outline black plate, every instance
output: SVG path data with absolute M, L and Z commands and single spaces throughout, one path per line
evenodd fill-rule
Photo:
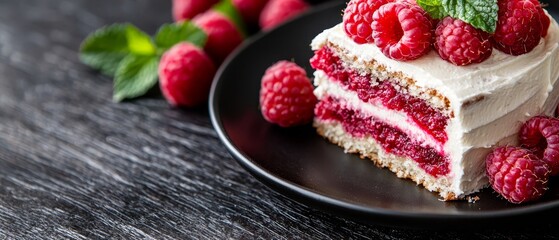
M 255 177 L 273 189 L 289 197 L 307 205 L 334 213 L 368 222 L 406 226 L 435 226 L 439 224 L 468 226 L 474 224 L 479 225 L 513 217 L 555 208 L 559 205 L 559 181 L 552 181 L 549 192 L 538 202 L 522 205 L 514 205 L 498 197 L 496 193 L 487 189 L 478 194 L 480 200 L 474 203 L 463 201 L 442 202 L 437 195 L 415 185 L 412 181 L 400 179 L 386 169 L 380 169 L 367 160 L 363 160 L 355 155 L 345 154 L 342 149 L 328 142 L 318 135 L 310 125 L 286 129 L 270 124 L 263 119 L 259 110 L 258 95 L 261 78 L 266 68 L 278 60 L 293 60 L 311 73 L 309 62 L 312 52 L 309 45 L 312 38 L 323 30 L 340 22 L 343 3 L 337 1 L 314 7 L 312 11 L 270 32 L 260 34 L 246 41 L 219 70 L 211 90 L 210 107 L 211 120 L 220 137 L 234 158 Z M 556 5 L 547 8 L 557 9 Z

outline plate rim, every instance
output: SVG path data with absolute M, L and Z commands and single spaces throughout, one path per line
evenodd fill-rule
M 331 8 L 343 6 L 344 2 L 331 0 L 315 6 L 304 13 L 266 32 L 261 31 L 250 37 L 232 52 L 218 69 L 211 85 L 208 105 L 211 123 L 217 133 L 218 137 L 235 160 L 248 172 L 267 187 L 276 192 L 308 207 L 367 222 L 383 223 L 378 219 L 371 221 L 375 217 L 385 217 L 392 221 L 416 222 L 430 220 L 461 222 L 475 220 L 491 220 L 523 216 L 529 214 L 540 213 L 546 210 L 559 208 L 559 199 L 550 202 L 536 203 L 511 209 L 490 210 L 471 212 L 443 213 L 437 213 L 397 211 L 378 207 L 369 207 L 337 199 L 314 192 L 305 187 L 278 177 L 262 168 L 253 160 L 236 147 L 227 134 L 220 117 L 218 102 L 221 89 L 223 75 L 237 56 L 270 33 L 291 25 L 308 17 Z M 393 226 L 398 224 L 391 223 L 387 225 Z

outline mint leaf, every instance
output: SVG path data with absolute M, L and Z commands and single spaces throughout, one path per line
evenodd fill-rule
M 452 17 L 457 18 L 472 25 L 473 26 L 484 31 L 491 33 L 495 32 L 496 27 L 497 23 L 498 13 L 498 9 L 497 0 L 442 0 L 442 4 L 445 11 Z
M 103 73 L 111 76 L 115 73 L 120 61 L 129 53 L 127 36 L 126 33 L 127 24 L 117 24 L 102 28 L 90 34 L 82 43 L 80 47 L 80 57 L 81 61 L 90 66 L 101 71 Z
M 85 38 L 80 47 L 80 58 L 82 62 L 108 75 L 113 76 L 117 70 L 119 64 L 128 54 L 132 53 L 142 55 L 151 55 L 155 54 L 155 47 L 151 41 L 150 37 L 131 24 L 114 24 L 99 29 Z
M 158 72 L 159 56 L 138 55 L 130 54 L 122 60 L 116 72 L 114 85 L 113 100 L 119 102 L 125 99 L 129 99 L 142 96 L 156 84 L 158 79 Z
M 163 52 L 180 42 L 187 41 L 192 43 L 202 48 L 203 48 L 207 40 L 207 36 L 204 31 L 199 28 L 190 21 L 185 21 L 181 23 L 165 24 L 161 26 L 155 36 L 155 42 L 158 48 L 160 48 Z
M 136 27 L 130 24 L 128 24 L 126 29 L 126 33 L 128 42 L 128 47 L 131 53 L 139 55 L 153 55 L 156 53 L 156 49 L 149 35 L 143 32 Z
M 223 0 L 216 4 L 211 8 L 213 9 L 219 12 L 220 12 L 230 19 L 244 37 L 248 34 L 247 33 L 246 27 L 241 15 L 230 0 Z
M 444 9 L 442 4 L 442 0 L 416 0 L 417 4 L 421 7 L 433 18 L 437 19 L 441 19 L 448 15 Z

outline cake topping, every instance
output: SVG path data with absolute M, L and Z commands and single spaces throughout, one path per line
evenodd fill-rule
M 313 92 L 314 88 L 304 69 L 295 63 L 290 61 L 282 60 L 272 65 L 266 70 L 261 82 L 260 97 L 260 102 L 261 112 L 264 118 L 269 122 L 277 124 L 282 127 L 288 127 L 305 124 L 311 122 L 313 117 L 315 104 L 317 103 L 317 99 Z
M 480 63 L 487 59 L 492 54 L 492 46 L 489 34 L 478 29 L 477 29 L 461 20 L 450 17 L 445 17 L 438 25 L 435 32 L 435 41 L 434 46 L 441 58 L 454 64 L 460 66 L 467 65 L 473 63 Z
M 430 16 L 437 19 L 441 19 L 448 16 L 459 19 L 472 25 L 477 28 L 490 33 L 495 32 L 498 11 L 497 0 L 473 0 L 459 1 L 437 0 L 418 0 L 417 4 L 426 10 Z
M 504 146 L 497 148 L 486 157 L 486 168 L 489 181 L 493 189 L 507 200 L 512 203 L 518 204 L 536 200 L 540 198 L 547 190 L 547 185 L 550 171 L 547 164 L 536 156 L 529 150 L 518 147 Z
M 495 43 L 495 48 L 512 55 L 519 55 L 529 52 L 537 46 L 542 35 L 542 23 L 540 13 L 541 6 L 537 0 L 499 0 L 498 4 L 499 8 L 498 21 L 497 27 L 494 36 Z
M 373 15 L 373 24 L 372 22 L 373 38 L 376 46 L 380 48 L 384 55 L 392 59 L 404 61 L 416 59 L 424 55 L 429 51 L 432 38 L 431 30 L 432 28 L 431 22 L 425 11 L 418 6 L 405 2 L 393 2 L 381 6 Z
M 522 146 L 530 150 L 549 165 L 551 171 L 551 175 L 554 176 L 559 174 L 559 119 L 545 116 L 537 116 L 530 119 L 522 125 L 519 135 L 519 139 Z
M 343 18 L 344 30 L 349 37 L 354 41 L 359 44 L 368 43 L 374 43 L 372 36 L 372 32 L 371 25 L 373 21 L 373 13 L 381 6 L 385 4 L 394 1 L 392 0 L 351 0 L 347 5 L 344 11 Z
M 538 11 L 540 15 L 540 21 L 542 26 L 542 30 L 541 37 L 545 38 L 547 35 L 551 22 L 550 18 L 545 13 L 543 9 L 540 4 L 540 6 L 538 9 Z
M 462 66 L 485 61 L 491 55 L 493 46 L 504 53 L 512 55 L 520 55 L 532 51 L 540 42 L 541 38 L 546 36 L 551 20 L 540 4 L 538 0 L 480 0 L 458 1 L 432 0 L 351 0 L 344 11 L 343 21 L 346 34 L 355 42 L 359 44 L 374 44 L 381 49 L 382 53 L 388 57 L 396 60 L 407 61 L 416 59 L 426 54 L 431 49 L 425 46 L 432 43 L 441 58 L 455 65 Z M 425 30 L 425 18 L 429 20 L 432 39 L 427 40 L 428 35 Z M 443 19 L 450 19 L 443 24 Z M 437 35 L 436 28 L 441 28 Z

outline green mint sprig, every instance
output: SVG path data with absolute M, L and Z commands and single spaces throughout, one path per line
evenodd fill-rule
M 496 28 L 498 16 L 498 9 L 497 0 L 417 0 L 417 4 L 423 8 L 430 16 L 437 19 L 441 19 L 448 16 L 459 19 L 477 28 L 489 33 L 494 33 Z
M 180 23 L 166 24 L 162 25 L 153 38 L 130 23 L 123 23 L 115 24 L 101 28 L 91 34 L 85 38 L 80 47 L 80 58 L 83 63 L 105 74 L 114 78 L 113 100 L 119 102 L 125 99 L 131 99 L 143 95 L 149 90 L 155 86 L 158 80 L 158 72 L 157 72 L 159 61 L 163 53 L 176 44 L 185 41 L 190 42 L 202 48 L 205 44 L 207 37 L 205 33 L 199 28 L 189 21 L 185 21 Z

